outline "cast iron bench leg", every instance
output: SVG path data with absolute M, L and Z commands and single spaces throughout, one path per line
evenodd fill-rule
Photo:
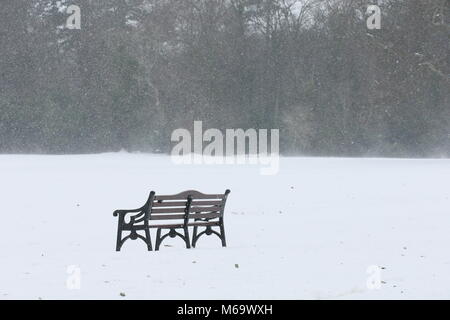
M 192 247 L 195 248 L 197 240 L 197 238 L 198 226 L 194 226 L 193 231 L 192 243 Z
M 220 237 L 222 242 L 222 246 L 225 247 L 226 247 L 226 243 L 225 230 L 223 222 L 220 226 L 220 229 L 221 237 Z
M 118 253 L 121 249 L 121 245 L 122 231 L 119 225 L 117 235 L 116 250 Z
M 145 230 L 146 240 L 147 238 L 146 244 L 147 242 L 148 251 L 153 251 L 152 246 L 151 240 L 150 231 L 148 227 L 148 225 Z
M 188 228 L 187 225 L 184 229 L 184 239 L 186 244 L 186 248 L 189 249 L 191 248 L 190 243 L 190 241 Z
M 155 251 L 159 251 L 159 249 L 161 242 L 161 228 L 158 228 L 157 230 L 157 234 L 155 247 Z
M 122 241 L 122 235 L 123 229 L 122 231 L 123 223 L 123 217 L 124 216 L 120 215 L 118 221 L 117 239 L 116 244 L 116 251 L 118 252 L 120 251 L 123 244 Z

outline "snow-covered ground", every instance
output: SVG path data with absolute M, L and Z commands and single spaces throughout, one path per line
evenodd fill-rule
M 0 156 L 0 299 L 81 299 L 291 299 L 450 298 L 450 160 L 321 159 L 305 158 L 281 158 L 279 175 L 262 177 L 257 166 L 204 166 L 172 164 L 170 157 L 121 153 L 81 156 Z M 217 237 L 200 238 L 197 249 L 186 250 L 181 239 L 168 239 L 160 252 L 147 252 L 142 241 L 127 242 L 120 253 L 115 252 L 117 220 L 111 215 L 115 209 L 140 207 L 152 189 L 161 194 L 171 194 L 190 189 L 197 189 L 206 193 L 222 193 L 228 188 L 232 190 L 225 213 L 228 248 L 222 248 Z M 78 266 L 81 273 L 81 289 L 69 290 L 66 282 L 77 274 L 70 266 Z M 379 266 L 381 285 L 379 290 L 368 289 L 367 280 L 377 276 L 369 266 Z

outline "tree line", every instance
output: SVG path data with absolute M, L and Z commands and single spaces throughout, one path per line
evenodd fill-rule
M 0 6 L 0 153 L 85 153 L 115 151 L 169 152 L 171 132 L 178 128 L 192 128 L 194 120 L 201 120 L 206 127 L 222 129 L 231 128 L 280 129 L 280 149 L 285 155 L 450 157 L 449 0 L 94 0 L 3 0 Z M 65 27 L 68 16 L 66 9 L 71 3 L 81 7 L 81 30 L 71 30 Z M 368 30 L 366 9 L 369 4 L 378 4 L 381 10 L 381 29 Z

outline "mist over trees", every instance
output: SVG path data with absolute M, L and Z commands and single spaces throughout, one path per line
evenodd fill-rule
M 366 8 L 378 1 L 356 0 L 91 0 L 2 0 L 0 4 L 0 153 L 82 153 L 116 151 L 169 152 L 171 132 L 178 128 L 192 128 L 194 120 L 202 120 L 205 128 L 280 129 L 281 151 L 285 154 L 332 156 L 396 156 L 433 157 L 450 156 L 450 101 L 449 34 L 450 0 L 378 0 L 382 15 L 381 30 L 368 30 Z M 68 17 L 66 9 L 71 3 L 81 7 L 81 31 L 64 28 Z

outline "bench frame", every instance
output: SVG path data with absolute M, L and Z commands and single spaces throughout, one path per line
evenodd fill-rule
M 179 237 L 185 242 L 187 248 L 191 248 L 189 233 L 189 227 L 193 227 L 192 247 L 195 247 L 198 240 L 201 236 L 205 235 L 209 236 L 215 234 L 220 238 L 223 247 L 226 247 L 226 241 L 224 223 L 224 214 L 225 206 L 230 190 L 226 190 L 224 194 L 204 194 L 198 191 L 190 190 L 174 195 L 157 195 L 154 191 L 151 192 L 147 201 L 141 208 L 129 210 L 117 210 L 112 214 L 119 217 L 116 246 L 116 251 L 120 251 L 124 243 L 129 239 L 134 240 L 140 239 L 145 242 L 149 251 L 153 251 L 150 233 L 150 229 L 157 229 L 157 233 L 155 250 L 158 251 L 163 240 L 168 237 L 172 238 Z M 171 220 L 174 219 L 179 219 L 184 221 L 181 223 L 171 223 L 163 225 L 150 225 L 150 221 L 156 220 L 161 221 Z M 204 231 L 198 233 L 198 227 L 205 227 Z M 123 238 L 123 231 L 131 233 Z M 161 235 L 162 230 L 168 230 L 167 234 Z M 175 207 L 171 204 L 177 204 L 178 208 L 164 208 L 167 207 Z M 218 231 L 213 230 L 212 227 L 219 227 Z M 215 204 L 211 207 L 204 207 L 209 204 Z M 183 234 L 176 231 L 181 229 L 183 230 Z M 145 234 L 139 234 L 140 231 Z M 129 221 L 125 220 L 129 217 Z

